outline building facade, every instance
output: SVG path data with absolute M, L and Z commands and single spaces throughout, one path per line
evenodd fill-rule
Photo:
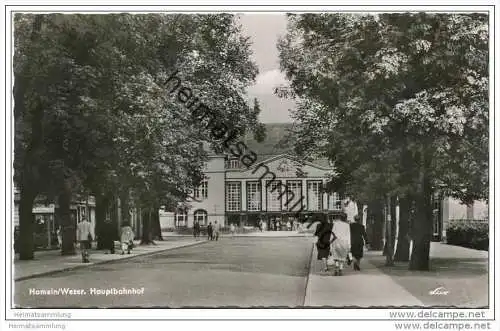
M 487 202 L 478 200 L 469 205 L 464 204 L 459 200 L 449 197 L 442 198 L 434 199 L 433 222 L 433 240 L 438 241 L 446 241 L 446 230 L 450 223 L 456 220 L 462 220 L 475 221 L 488 222 L 489 216 L 489 208 Z
M 57 203 L 47 203 L 43 197 L 39 197 L 35 201 L 32 211 L 34 216 L 34 243 L 36 249 L 49 249 L 58 247 L 57 230 L 61 223 L 58 216 L 58 207 Z M 93 196 L 89 196 L 85 199 L 73 199 L 70 205 L 71 218 L 74 220 L 76 229 L 76 224 L 85 216 L 94 228 L 96 223 L 95 210 L 95 200 Z M 13 217 L 14 231 L 19 225 L 19 202 L 20 198 L 18 189 L 14 186 L 14 202 Z
M 187 208 L 169 212 L 161 211 L 160 216 L 161 227 L 165 229 L 184 227 L 192 227 L 195 221 L 199 222 L 201 226 L 205 226 L 216 221 L 220 224 L 226 225 L 233 224 L 240 226 L 257 226 L 261 220 L 270 228 L 273 223 L 302 222 L 315 214 L 334 214 L 343 211 L 343 202 L 337 193 L 325 193 L 323 189 L 333 169 L 312 163 L 306 163 L 300 162 L 287 154 L 281 154 L 264 159 L 248 168 L 241 164 L 238 159 L 222 156 L 211 156 L 207 164 L 205 172 L 206 179 L 194 193 L 193 199 L 186 203 Z
M 270 229 L 274 223 L 301 222 L 316 214 L 321 215 L 338 213 L 345 209 L 341 197 L 335 193 L 325 193 L 324 188 L 334 169 L 324 160 L 317 160 L 313 162 L 303 162 L 290 155 L 291 148 L 286 142 L 288 124 L 267 124 L 265 142 L 259 143 L 248 136 L 244 138 L 245 144 L 258 155 L 257 161 L 250 167 L 246 167 L 240 160 L 229 155 L 211 155 L 205 167 L 205 181 L 194 191 L 193 198 L 185 203 L 186 207 L 173 211 L 160 210 L 160 223 L 163 230 L 170 230 L 182 227 L 192 227 L 196 220 L 202 227 L 216 221 L 226 226 L 233 224 L 240 226 L 257 226 L 261 219 Z

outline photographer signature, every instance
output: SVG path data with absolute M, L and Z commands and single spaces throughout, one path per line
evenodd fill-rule
M 448 295 L 449 293 L 450 292 L 443 287 L 439 287 L 433 290 L 429 291 L 429 295 Z

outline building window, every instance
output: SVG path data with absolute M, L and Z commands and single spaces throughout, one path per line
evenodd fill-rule
M 322 195 L 321 188 L 322 182 L 320 181 L 312 181 L 307 183 L 308 190 L 307 191 L 307 201 L 308 199 L 307 206 L 309 211 L 318 211 L 322 209 Z
M 302 203 L 299 203 L 302 197 L 302 181 L 287 181 L 287 187 L 285 207 L 288 211 L 298 211 L 302 208 Z
M 230 169 L 236 169 L 240 168 L 240 160 L 235 158 L 228 160 L 227 162 L 227 168 Z
M 194 197 L 197 199 L 207 199 L 208 195 L 208 183 L 205 179 L 200 185 L 199 187 L 194 190 Z
M 208 217 L 207 216 L 207 212 L 204 210 L 198 210 L 194 212 L 194 222 L 198 222 L 201 225 L 207 225 L 207 221 Z
M 226 210 L 229 211 L 240 211 L 241 209 L 241 183 L 237 182 L 227 182 L 226 185 Z
M 281 211 L 281 202 L 280 195 L 282 195 L 282 191 L 283 189 L 280 181 L 276 181 L 272 180 L 274 181 L 267 181 L 266 187 L 267 195 L 267 210 L 270 211 Z
M 179 211 L 174 214 L 175 219 L 175 226 L 178 227 L 186 227 L 187 225 L 187 212 L 185 211 Z
M 261 209 L 261 183 L 257 181 L 258 182 L 247 182 L 247 187 L 246 185 L 247 193 L 247 210 L 250 211 L 260 211 Z
M 342 201 L 340 196 L 337 192 L 333 192 L 335 193 L 329 195 L 329 209 L 332 210 L 341 210 L 342 208 Z

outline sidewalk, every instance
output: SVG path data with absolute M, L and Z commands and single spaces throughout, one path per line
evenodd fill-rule
M 343 276 L 338 277 L 321 272 L 322 264 L 316 259 L 317 249 L 313 248 L 309 277 L 306 291 L 305 306 L 360 307 L 410 307 L 421 306 L 473 308 L 484 307 L 488 305 L 488 252 L 480 251 L 438 243 L 431 243 L 431 271 L 409 271 L 407 262 L 400 262 L 391 267 L 385 267 L 385 258 L 380 251 L 372 251 L 366 252 L 362 262 L 362 272 L 354 272 L 351 267 L 345 268 Z M 442 288 L 441 294 L 431 293 L 438 288 Z
M 343 276 L 333 276 L 332 271 L 325 273 L 321 271 L 322 267 L 322 262 L 317 260 L 317 250 L 313 244 L 313 249 L 304 305 L 305 306 L 360 307 L 360 308 L 396 306 L 421 306 L 422 302 L 416 298 L 369 262 L 369 256 L 381 253 L 373 251 L 365 252 L 366 258 L 363 263 L 361 272 L 354 272 L 351 267 L 346 267 Z
M 155 241 L 156 245 L 151 245 L 143 246 L 139 245 L 140 241 L 135 241 L 135 247 L 130 254 L 121 255 L 121 250 L 117 243 L 115 254 L 105 254 L 103 250 L 99 251 L 92 249 L 90 252 L 90 263 L 82 263 L 77 249 L 77 255 L 67 256 L 60 256 L 60 250 L 35 252 L 35 259 L 28 261 L 21 261 L 16 258 L 14 262 L 14 280 L 18 281 L 50 274 L 58 272 L 71 270 L 88 267 L 94 265 L 114 261 L 127 259 L 139 256 L 152 254 L 172 249 L 200 244 L 208 241 L 197 240 L 192 239 L 176 238 L 175 240 Z

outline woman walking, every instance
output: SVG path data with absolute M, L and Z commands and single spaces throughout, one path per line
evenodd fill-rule
M 331 250 L 332 259 L 334 262 L 335 277 L 336 276 L 342 275 L 345 263 L 351 248 L 350 227 L 349 223 L 347 223 L 347 218 L 345 214 L 333 220 L 333 233 L 335 234 L 336 238 L 332 245 Z
M 60 225 L 57 229 L 56 233 L 58 242 L 58 247 L 59 249 L 62 248 L 62 232 L 61 227 Z
M 231 237 L 234 237 L 236 229 L 234 224 L 232 222 L 230 226 Z
M 91 247 L 91 243 L 94 237 L 92 228 L 91 223 L 87 221 L 86 217 L 82 217 L 81 221 L 77 225 L 77 234 L 76 238 L 80 245 L 81 254 L 83 263 L 89 263 L 89 253 L 88 251 Z
M 354 261 L 353 267 L 355 271 L 360 271 L 360 264 L 363 254 L 364 246 L 368 243 L 367 234 L 365 228 L 361 222 L 361 216 L 354 216 L 354 222 L 350 224 L 351 240 L 351 251 Z
M 215 237 L 215 240 L 218 241 L 221 229 L 220 223 L 219 225 L 217 221 L 215 221 L 213 229 L 213 237 Z
M 201 230 L 200 225 L 198 221 L 195 221 L 193 228 L 193 234 L 196 241 L 197 239 L 200 235 Z
M 209 240 L 213 240 L 213 227 L 211 222 L 210 222 L 207 228 L 208 241 Z
M 132 247 L 134 236 L 133 230 L 127 222 L 124 222 L 122 226 L 121 233 L 121 239 L 120 237 L 121 245 L 121 250 L 122 250 L 121 254 L 124 255 L 125 253 L 125 249 L 129 255 L 132 248 Z
M 327 260 L 330 254 L 330 250 L 332 239 L 335 240 L 334 234 L 332 232 L 332 224 L 327 221 L 326 219 L 322 219 L 321 222 L 317 225 L 316 230 L 314 235 L 318 238 L 316 245 L 318 253 L 317 255 L 317 259 L 323 261 L 324 272 L 328 271 Z

